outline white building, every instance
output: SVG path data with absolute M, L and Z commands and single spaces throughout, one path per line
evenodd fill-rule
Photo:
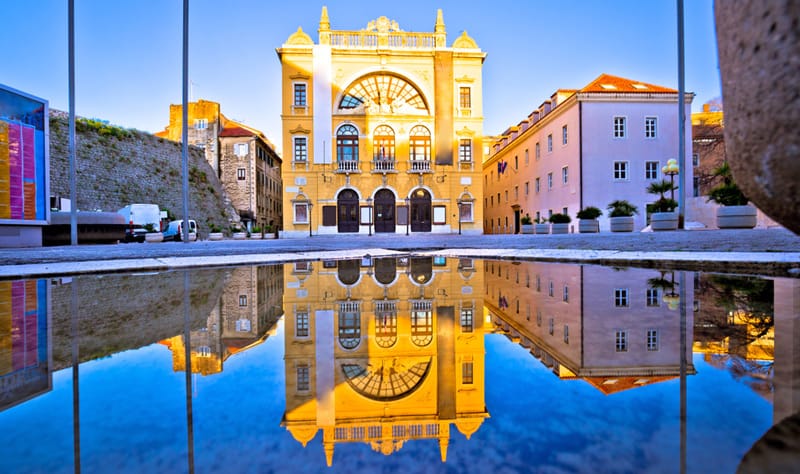
M 525 215 L 545 218 L 554 213 L 566 213 L 575 221 L 576 213 L 584 207 L 595 206 L 605 211 L 600 220 L 601 231 L 609 231 L 607 204 L 622 198 L 639 207 L 635 228 L 639 230 L 646 226 L 646 204 L 658 198 L 646 192 L 646 188 L 652 182 L 664 179 L 661 170 L 669 158 L 678 158 L 678 90 L 604 74 L 580 90 L 559 90 L 517 125 L 508 128 L 492 145 L 490 158 L 484 162 L 484 233 L 519 233 L 520 218 Z M 686 93 L 684 102 L 686 113 L 686 156 L 691 156 L 691 104 L 694 94 Z M 683 180 L 689 186 L 682 186 L 675 195 L 691 196 L 692 168 L 688 165 Z

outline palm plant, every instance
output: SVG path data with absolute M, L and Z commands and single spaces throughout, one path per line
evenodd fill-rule
M 709 199 L 723 206 L 728 206 L 747 205 L 749 200 L 734 181 L 732 173 L 729 164 L 725 161 L 713 171 L 713 176 L 721 178 L 721 183 L 714 187 L 709 193 Z
M 648 211 L 652 213 L 655 212 L 673 212 L 678 204 L 672 197 L 668 198 L 665 195 L 666 192 L 673 192 L 676 188 L 671 181 L 664 180 L 651 182 L 647 188 L 647 192 L 655 195 L 659 195 L 659 199 L 653 203 L 648 204 Z

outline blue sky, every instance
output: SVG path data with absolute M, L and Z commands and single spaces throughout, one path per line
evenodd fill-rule
M 275 51 L 299 25 L 315 39 L 322 4 L 328 6 L 332 29 L 357 30 L 379 16 L 387 16 L 407 31 L 433 31 L 437 8 L 443 9 L 448 45 L 465 29 L 488 55 L 484 67 L 484 133 L 495 134 L 520 121 L 558 88 L 581 88 L 603 72 L 677 89 L 677 0 L 501 0 L 487 1 L 455 0 L 425 1 L 338 0 L 279 2 L 252 0 L 191 0 L 190 5 L 190 44 L 189 75 L 194 84 L 192 97 L 220 102 L 224 115 L 264 131 L 273 142 L 280 143 L 280 64 Z M 169 104 L 181 102 L 182 0 L 76 0 L 76 113 L 81 116 L 104 119 L 121 126 L 154 132 L 167 125 Z M 67 0 L 0 0 L 4 17 L 0 40 L 5 45 L 0 71 L 0 83 L 49 100 L 51 108 L 68 110 Z M 720 82 L 714 28 L 712 0 L 685 0 L 685 38 L 686 90 L 696 94 L 693 110 L 699 110 L 704 102 L 720 96 Z

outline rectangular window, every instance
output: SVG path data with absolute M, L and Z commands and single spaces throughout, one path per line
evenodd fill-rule
M 237 143 L 235 144 L 234 145 L 234 154 L 239 157 L 244 157 L 248 155 L 249 151 L 249 144 L 247 143 Z
M 614 180 L 628 180 L 628 161 L 614 161 Z
M 626 117 L 613 117 L 613 138 L 625 138 L 626 134 Z
M 294 106 L 299 107 L 307 107 L 307 87 L 305 83 L 294 83 Z
M 568 166 L 567 168 L 566 166 L 562 168 L 562 184 L 564 185 L 568 184 Z
M 473 332 L 473 308 L 462 308 L 460 318 L 461 331 L 464 333 L 469 333 Z
M 535 188 L 535 193 L 539 193 L 540 189 L 540 178 L 538 177 L 536 178 L 535 179 L 535 183 L 534 190 Z
M 294 208 L 294 218 L 293 222 L 296 224 L 309 224 L 308 205 L 305 201 L 303 203 L 294 203 L 293 210 Z
M 653 352 L 654 351 L 658 351 L 659 349 L 658 331 L 654 329 L 648 329 L 647 332 L 647 351 Z
M 537 318 L 536 320 L 537 322 L 537 326 L 541 327 L 542 321 L 542 314 L 540 310 L 537 310 L 536 314 Z
M 554 333 L 554 320 L 553 318 L 549 318 L 548 323 L 548 331 L 549 335 L 553 335 Z
M 626 288 L 618 288 L 614 290 L 614 301 L 616 307 L 629 307 L 629 290 Z
M 564 325 L 563 337 L 564 343 L 569 344 L 569 329 L 568 325 Z
M 568 129 L 567 125 L 564 125 L 562 128 L 562 145 L 566 145 L 568 142 Z
M 459 208 L 460 222 L 473 222 L 474 217 L 473 216 L 473 202 L 461 202 Z
M 548 153 L 553 151 L 553 143 L 552 134 L 549 134 L 547 137 L 547 149 Z
M 295 331 L 296 337 L 309 337 L 309 316 L 308 312 L 298 312 L 296 315 L 296 326 Z
M 627 331 L 617 330 L 619 331 L 615 331 L 615 352 L 627 352 L 628 347 L 627 344 L 627 335 L 628 337 Z
M 552 281 L 549 281 L 548 292 L 548 296 L 553 297 L 554 295 L 554 285 Z
M 300 366 L 296 368 L 297 386 L 297 392 L 308 392 L 310 389 L 310 371 L 308 366 Z
M 207 119 L 203 118 L 201 119 L 195 119 L 194 122 L 194 128 L 200 130 L 202 130 L 207 129 L 208 123 Z
M 658 179 L 659 177 L 658 173 L 659 173 L 659 161 L 645 161 L 645 179 L 652 180 Z
M 248 319 L 240 319 L 235 322 L 236 331 L 239 332 L 247 332 L 251 331 L 251 326 L 252 328 L 251 321 Z
M 460 108 L 464 108 L 468 109 L 471 108 L 471 91 L 470 87 L 459 87 L 459 104 Z
M 459 160 L 463 162 L 472 162 L 472 139 L 460 139 L 459 144 Z
M 697 153 L 693 153 L 692 156 L 692 163 L 694 167 L 700 166 L 699 165 L 699 154 Z
M 541 279 L 539 275 L 537 275 L 536 278 L 536 290 L 537 292 L 541 292 Z
M 548 173 L 547 178 L 547 180 L 548 190 L 552 189 L 553 185 L 553 173 Z
M 540 143 L 538 142 L 536 142 L 535 147 L 535 159 L 538 160 L 540 159 Z
M 529 182 L 525 182 L 524 187 L 524 192 L 525 196 L 529 195 Z
M 562 301 L 565 302 L 569 302 L 569 287 L 565 285 L 563 288 L 562 295 Z
M 246 307 L 247 305 L 247 295 L 239 295 L 239 306 L 242 307 Z
M 528 165 L 529 161 L 529 153 L 528 149 L 525 149 L 524 160 L 526 165 Z
M 657 117 L 645 117 L 645 138 L 657 138 Z
M 308 157 L 307 138 L 305 137 L 294 137 L 294 158 L 293 156 L 295 162 L 307 162 Z
M 238 168 L 237 171 L 237 176 L 238 180 L 245 180 L 246 178 L 246 169 L 244 168 Z
M 518 186 L 515 186 L 514 190 L 514 194 L 515 200 L 517 200 L 519 199 L 518 192 Z
M 469 385 L 473 384 L 473 362 L 462 362 L 462 384 Z
M 648 288 L 646 291 L 646 306 L 651 307 L 656 307 L 660 306 L 660 293 L 658 288 Z

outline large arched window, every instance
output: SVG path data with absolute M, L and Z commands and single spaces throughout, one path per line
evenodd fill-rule
M 395 113 L 428 114 L 428 106 L 424 98 L 418 89 L 402 77 L 386 73 L 377 73 L 363 77 L 350 85 L 343 95 L 339 105 L 339 109 L 350 110 L 355 110 L 363 107 L 364 112 L 372 114 L 388 114 Z
M 348 161 L 349 162 L 358 162 L 358 131 L 353 125 L 345 124 L 338 129 L 337 134 L 337 160 L 340 162 Z
M 409 137 L 409 156 L 411 161 L 429 161 L 431 156 L 431 134 L 428 128 L 421 125 L 417 125 L 410 130 Z
M 386 125 L 380 125 L 375 130 L 373 136 L 373 158 L 375 162 L 384 161 L 393 161 L 395 157 L 395 133 L 393 129 Z
M 339 342 L 342 348 L 350 350 L 355 349 L 360 344 L 361 336 L 361 323 L 359 303 L 349 301 L 340 303 L 338 323 L 338 336 Z

